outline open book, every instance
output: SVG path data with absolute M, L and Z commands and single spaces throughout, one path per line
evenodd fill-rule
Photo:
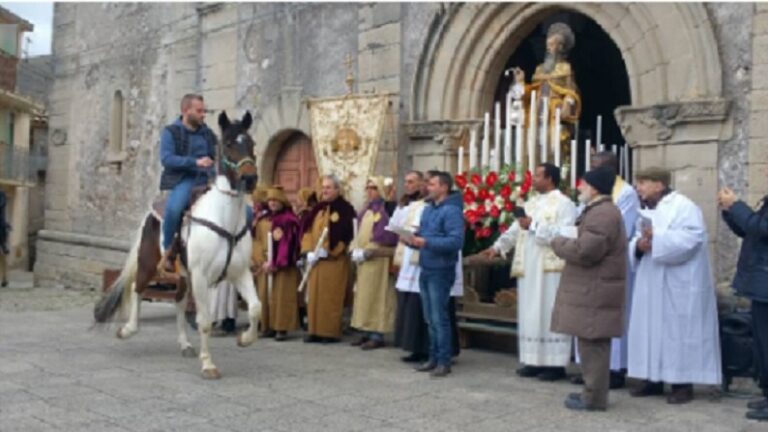
M 411 229 L 405 228 L 407 227 L 387 225 L 384 229 L 398 235 L 402 240 L 409 241 L 415 236 L 415 231 Z

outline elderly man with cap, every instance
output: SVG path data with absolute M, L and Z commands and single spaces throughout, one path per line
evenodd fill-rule
M 366 186 L 368 200 L 366 206 L 359 212 L 357 220 L 359 224 L 357 236 L 353 241 L 352 259 L 357 265 L 357 276 L 351 324 L 357 330 L 363 332 L 362 337 L 351 344 L 366 350 L 384 347 L 384 334 L 393 331 L 396 299 L 394 290 L 390 283 L 389 273 L 391 261 L 398 238 L 394 233 L 384 230 L 390 221 L 386 208 L 386 203 L 382 194 L 385 187 L 384 177 L 369 177 Z
M 266 319 L 262 318 L 265 328 L 274 333 L 275 341 L 284 341 L 287 337 L 287 332 L 294 330 L 298 327 L 298 301 L 297 288 L 299 284 L 298 270 L 295 266 L 298 257 L 299 247 L 299 221 L 294 214 L 282 188 L 278 186 L 274 186 L 267 191 L 268 212 L 262 219 L 267 227 L 267 232 L 271 234 L 273 257 L 265 259 L 262 268 L 262 273 L 267 285 L 266 289 L 259 291 L 265 293 L 269 312 Z M 272 288 L 270 293 L 268 279 L 272 276 Z
M 671 404 L 687 403 L 693 399 L 693 383 L 712 385 L 720 385 L 722 378 L 715 288 L 708 255 L 708 238 L 702 212 L 693 201 L 670 188 L 671 173 L 663 168 L 649 168 L 638 172 L 636 187 L 642 203 L 637 229 L 629 245 L 630 265 L 636 273 L 628 333 L 628 376 L 645 380 L 644 385 L 632 392 L 632 396 L 639 397 L 663 394 L 664 382 L 671 384 L 672 392 L 666 400 Z
M 565 401 L 566 408 L 577 410 L 606 410 L 608 401 L 611 345 L 611 338 L 623 334 L 626 278 L 626 236 L 621 213 L 614 203 L 611 196 L 616 178 L 614 170 L 602 167 L 585 173 L 579 189 L 579 201 L 586 206 L 576 221 L 577 231 L 575 237 L 566 233 L 553 239 L 551 245 L 555 254 L 566 262 L 558 290 L 552 315 L 551 328 L 553 332 L 573 335 L 579 337 L 578 349 L 581 359 L 584 381 L 583 394 L 571 394 Z

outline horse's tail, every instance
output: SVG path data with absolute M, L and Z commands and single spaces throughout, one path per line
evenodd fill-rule
M 138 252 L 147 218 L 144 218 L 135 240 L 131 248 L 126 262 L 118 278 L 113 282 L 108 291 L 99 301 L 94 308 L 94 318 L 97 323 L 104 323 L 111 319 L 122 306 L 128 304 L 131 288 L 135 282 L 138 265 Z

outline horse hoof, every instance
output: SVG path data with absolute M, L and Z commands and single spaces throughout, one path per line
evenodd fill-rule
M 197 356 L 197 353 L 194 347 L 190 346 L 185 348 L 184 348 L 181 353 L 183 358 L 193 358 Z
M 255 341 L 251 339 L 246 337 L 245 333 L 241 333 L 237 335 L 236 342 L 239 347 L 246 347 L 251 345 L 251 344 Z
M 206 369 L 202 370 L 202 377 L 207 380 L 217 380 L 221 378 L 221 374 L 217 368 L 212 368 L 214 369 Z
M 127 333 L 127 335 L 124 331 L 124 327 L 123 329 L 122 327 L 117 330 L 116 335 L 117 338 L 123 340 L 127 339 L 133 334 L 131 333 Z

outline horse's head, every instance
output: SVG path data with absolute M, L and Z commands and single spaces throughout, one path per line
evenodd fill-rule
M 240 121 L 231 122 L 224 110 L 220 115 L 218 120 L 222 137 L 220 161 L 221 173 L 227 177 L 232 188 L 236 190 L 243 190 L 249 193 L 255 188 L 258 179 L 256 166 L 254 158 L 254 143 L 248 132 L 252 124 L 251 114 L 247 111 Z

